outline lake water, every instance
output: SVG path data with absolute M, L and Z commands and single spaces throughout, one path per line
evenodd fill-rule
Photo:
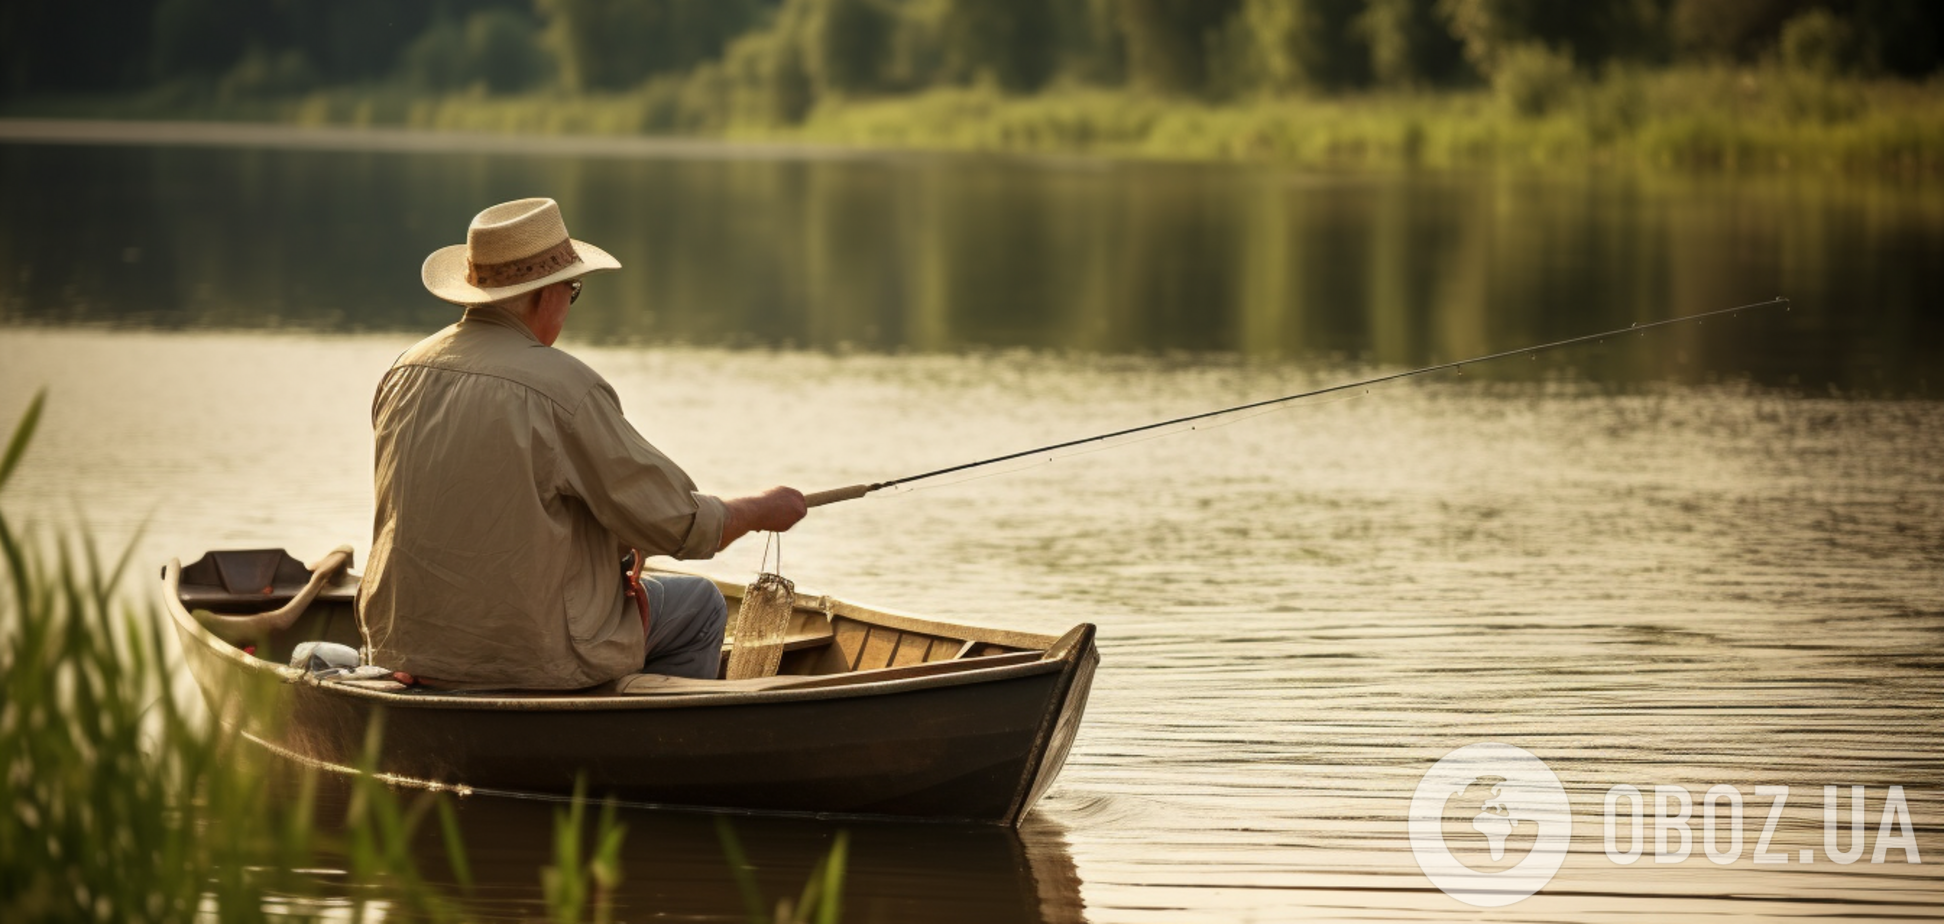
M 765 885 L 792 892 L 839 826 L 854 839 L 847 919 L 1000 921 L 1561 920 L 1936 916 L 1944 891 L 1944 405 L 1937 401 L 1944 196 L 1934 189 L 1771 180 L 1289 174 L 1249 168 L 498 143 L 275 133 L 218 148 L 176 129 L 111 146 L 28 143 L 0 141 L 0 410 L 50 388 L 49 417 L 7 500 L 11 516 L 92 522 L 112 542 L 147 522 L 139 560 L 273 544 L 309 560 L 341 541 L 369 549 L 369 392 L 395 354 L 452 316 L 417 288 L 417 263 L 490 201 L 529 193 L 559 197 L 575 235 L 613 249 L 629 269 L 590 282 L 562 344 L 609 377 L 639 428 L 716 492 L 878 480 L 1117 427 L 1528 343 L 1786 295 L 1795 305 L 1312 402 L 1224 425 L 818 510 L 785 540 L 787 573 L 801 586 L 898 609 L 1043 632 L 1098 622 L 1103 659 L 1085 724 L 1061 779 L 1020 833 L 739 820 Z M 1517 905 L 1476 911 L 1437 890 L 1416 865 L 1406 829 L 1414 788 L 1442 754 L 1484 740 L 1523 746 L 1558 773 L 1574 814 L 1569 854 L 1550 885 Z M 707 818 L 632 811 L 622 916 L 733 920 L 738 906 Z M 463 803 L 486 917 L 532 913 L 552 806 L 474 798 Z M 1654 863 L 1653 787 L 1727 787 L 1746 799 L 1745 844 L 1734 862 Z M 1888 787 L 1902 786 L 1921 862 L 1833 862 L 1823 841 L 1822 786 L 1866 785 L 1866 844 L 1878 846 Z M 1623 782 L 1647 793 L 1646 858 L 1620 866 L 1603 851 L 1602 797 Z M 1756 786 L 1791 787 L 1768 846 L 1785 864 L 1753 862 L 1769 802 Z M 762 544 L 745 540 L 707 568 L 738 580 L 754 571 Z M 1475 868 L 1497 869 L 1461 823 L 1450 843 Z

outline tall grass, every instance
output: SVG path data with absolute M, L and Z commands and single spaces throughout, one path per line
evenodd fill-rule
M 1268 98 L 1222 103 L 1082 89 L 1018 97 L 980 88 L 932 91 L 921 95 L 820 106 L 801 126 L 784 131 L 758 126 L 740 130 L 748 137 L 784 137 L 875 146 L 1251 161 L 1318 167 L 1574 167 L 1606 165 L 1657 170 L 1936 174 L 1944 167 L 1944 86 L 1825 77 L 1771 66 L 1752 69 L 1698 68 L 1653 72 L 1615 71 L 1599 79 L 1570 79 L 1540 96 L 1519 85 L 1469 91 Z
M 0 508 L 0 868 L 0 920 L 12 924 L 43 921 L 145 922 L 364 919 L 398 914 L 438 922 L 462 919 L 460 902 L 422 877 L 411 845 L 434 817 L 454 882 L 464 894 L 474 885 L 450 794 L 416 791 L 403 796 L 375 778 L 378 728 L 367 741 L 361 774 L 352 775 L 343 824 L 327 830 L 312 816 L 318 771 L 303 769 L 292 794 L 276 758 L 184 701 L 156 606 L 130 602 L 118 589 L 130 563 L 128 550 L 109 563 L 84 531 L 50 532 L 18 528 Z M 554 820 L 554 864 L 539 872 L 549 919 L 564 924 L 611 921 L 625 833 L 611 804 L 602 812 L 591 854 L 583 855 L 586 801 L 579 794 Z M 796 905 L 780 904 L 769 921 L 807 921 L 790 909 L 815 907 L 820 922 L 834 922 L 844 854 L 839 845 L 813 875 L 814 888 Z M 26 453 L 45 406 L 45 393 L 34 397 L 0 456 L 0 499 Z M 241 689 L 228 709 L 266 709 L 270 698 Z M 328 884 L 315 870 L 342 866 L 345 878 Z M 736 874 L 747 876 L 736 852 Z

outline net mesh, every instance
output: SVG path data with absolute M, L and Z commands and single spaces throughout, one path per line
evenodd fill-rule
M 733 644 L 725 678 L 733 680 L 772 676 L 778 671 L 793 610 L 794 586 L 792 582 L 775 573 L 762 573 L 745 591 L 732 628 Z

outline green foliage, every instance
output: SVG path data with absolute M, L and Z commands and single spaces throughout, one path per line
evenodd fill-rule
M 1591 68 L 1612 60 L 1652 58 L 1660 52 L 1665 32 L 1658 13 L 1658 4 L 1616 0 L 1562 3 L 1547 0 L 1439 0 L 1438 9 L 1447 22 L 1451 33 L 1462 44 L 1465 57 L 1480 73 L 1490 78 L 1509 55 L 1530 59 L 1531 46 L 1547 46 Z
M 1410 88 L 1468 88 L 1491 80 L 1507 56 L 1529 68 L 1532 47 L 1552 48 L 1591 74 L 1616 66 L 1779 61 L 1824 76 L 1858 73 L 1922 77 L 1944 64 L 1944 5 L 1930 0 L 1028 0 L 457 0 L 401 4 L 386 0 L 101 0 L 68 11 L 55 0 L 18 0 L 0 6 L 0 93 L 16 98 L 65 92 L 163 87 L 180 97 L 265 98 L 391 82 L 402 92 L 512 94 L 556 86 L 572 94 L 625 94 L 674 80 L 694 86 L 662 92 L 653 124 L 797 124 L 821 103 L 987 84 L 1013 94 L 1091 86 L 1214 99 Z
M 1056 6 L 1044 0 L 946 0 L 938 27 L 939 45 L 944 51 L 944 76 L 958 83 L 989 82 L 1011 91 L 1031 91 L 1048 82 L 1058 58 L 1058 32 Z
M 1355 38 L 1355 24 L 1365 5 L 1361 0 L 1246 0 L 1230 27 L 1253 39 L 1232 55 L 1238 59 L 1255 62 L 1256 86 L 1271 90 L 1326 90 L 1366 84 L 1370 74 L 1368 51 Z
M 281 97 L 306 92 L 317 84 L 317 75 L 302 51 L 293 48 L 273 53 L 259 46 L 251 46 L 237 63 L 217 84 L 218 95 L 225 98 L 248 97 Z
M 1463 72 L 1462 47 L 1435 18 L 1435 0 L 1368 0 L 1352 24 L 1355 36 L 1364 42 L 1368 50 L 1370 74 L 1375 85 L 1395 89 L 1430 84 L 1449 84 L 1459 79 Z
M 539 24 L 525 14 L 507 9 L 489 9 L 473 13 L 462 23 L 442 17 L 404 49 L 400 63 L 401 74 L 416 87 L 446 91 L 478 86 L 495 93 L 510 93 L 528 89 L 553 81 L 557 66 L 551 51 L 542 44 Z
M 1263 159 L 1302 163 L 1469 163 L 1597 161 L 1714 168 L 1908 169 L 1933 162 L 1934 107 L 1922 104 L 1924 84 L 1883 81 L 1935 73 L 1944 59 L 1944 4 L 1928 0 L 758 0 L 444 0 L 430 5 L 354 0 L 104 0 L 139 36 L 138 71 L 159 81 L 145 92 L 67 100 L 44 95 L 109 79 L 98 61 L 86 83 L 26 37 L 75 40 L 49 0 L 0 4 L 8 110 L 17 114 L 240 119 L 544 133 L 679 133 L 741 138 L 810 138 L 849 143 Z
M 757 137 L 801 138 L 857 145 L 1258 161 L 1325 167 L 1629 164 L 1651 169 L 1913 172 L 1944 172 L 1944 98 L 1905 84 L 1833 84 L 1779 70 L 1686 69 L 1673 71 L 1610 67 L 1601 79 L 1579 78 L 1540 115 L 1519 115 L 1493 93 L 1398 94 L 1355 98 L 1302 97 L 1214 106 L 1107 91 L 1075 91 L 1014 98 L 983 90 L 947 90 L 820 111 L 800 127 Z M 1825 103 L 1833 107 L 1828 119 L 1806 119 L 1804 106 Z
M 232 68 L 250 45 L 252 18 L 245 4 L 237 0 L 162 0 L 154 9 L 152 28 L 152 57 L 154 72 L 160 77 L 201 76 L 214 77 Z
M 732 39 L 752 29 L 764 9 L 759 0 L 538 0 L 538 6 L 546 17 L 561 60 L 563 81 L 569 89 L 584 91 L 625 89 L 657 75 L 686 71 L 719 56 Z
M 881 86 L 894 19 L 890 10 L 873 0 L 810 0 L 802 5 L 801 61 L 804 72 L 819 96 L 839 96 L 873 91 Z
M 253 55 L 269 61 L 301 60 L 318 81 L 329 84 L 368 81 L 391 73 L 402 51 L 433 24 L 434 4 L 399 4 L 384 0 L 281 0 L 275 4 L 253 0 L 124 0 L 131 8 L 113 25 L 116 33 L 143 37 L 149 54 L 133 58 L 146 63 L 148 75 L 158 81 L 210 81 L 232 72 Z M 461 9 L 503 7 L 523 0 L 450 0 L 441 7 Z
M 1534 42 L 1514 43 L 1498 52 L 1491 78 L 1494 95 L 1509 112 L 1522 117 L 1542 116 L 1557 107 L 1573 91 L 1576 80 L 1574 62 L 1568 53 Z
M 1804 0 L 1675 0 L 1668 18 L 1668 35 L 1674 46 L 1686 55 L 1702 60 L 1753 61 L 1765 50 L 1772 49 L 1783 23 L 1805 5 Z
M 30 402 L 6 446 L 4 456 L 0 456 L 0 489 L 4 486 L 23 457 L 37 427 L 45 405 L 46 393 L 43 388 Z
M 1240 0 L 1119 0 L 1116 21 L 1125 49 L 1127 82 L 1133 89 L 1163 93 L 1197 93 L 1207 85 L 1209 47 L 1222 48 L 1224 27 L 1241 6 Z
M 681 112 L 687 116 L 686 125 L 701 122 L 713 128 L 745 123 L 794 125 L 808 114 L 816 96 L 800 42 L 791 31 L 780 30 L 745 36 L 732 45 L 721 68 L 703 68 L 681 95 Z M 727 113 L 726 121 L 719 116 L 712 117 L 710 113 Z
M 557 924 L 580 924 L 591 898 L 594 924 L 609 924 L 612 920 L 612 893 L 621 880 L 620 852 L 627 828 L 615 820 L 615 804 L 610 801 L 603 806 L 594 853 L 583 864 L 581 857 L 585 810 L 585 779 L 577 781 L 574 797 L 568 809 L 555 812 L 555 864 L 542 870 L 541 876 L 544 894 L 551 920 Z
M 1793 69 L 1827 78 L 1847 73 L 1854 68 L 1854 33 L 1849 25 L 1824 9 L 1818 8 L 1794 16 L 1783 25 L 1779 41 L 1779 51 L 1784 64 Z

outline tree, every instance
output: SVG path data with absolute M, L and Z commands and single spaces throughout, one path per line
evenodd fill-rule
M 1377 84 L 1389 87 L 1452 83 L 1462 77 L 1465 65 L 1462 46 L 1438 19 L 1435 12 L 1437 0 L 1366 0 L 1364 8 L 1352 24 L 1353 33 L 1367 46 L 1371 76 Z
M 847 94 L 873 90 L 879 88 L 893 23 L 892 13 L 873 0 L 807 0 L 803 24 L 803 67 L 819 95 L 830 93 Z
M 548 20 L 561 65 L 563 82 L 572 90 L 612 90 L 632 87 L 655 75 L 688 71 L 701 62 L 718 58 L 729 41 L 754 26 L 770 6 L 760 0 L 537 0 L 538 8 Z
M 1566 54 L 1584 66 L 1596 66 L 1613 59 L 1657 56 L 1663 29 L 1658 5 L 1640 0 L 1574 0 L 1560 3 L 1553 0 L 1439 0 L 1436 7 L 1463 48 L 1465 57 L 1481 74 L 1491 75 L 1501 56 L 1516 47 L 1538 44 Z
M 245 0 L 162 0 L 153 12 L 151 58 L 154 76 L 163 79 L 197 76 L 213 78 L 229 70 L 242 58 L 254 36 L 268 31 L 264 22 Z
M 1119 0 L 1116 19 L 1124 40 L 1128 82 L 1136 88 L 1160 92 L 1199 93 L 1207 87 L 1208 68 L 1207 49 L 1220 39 L 1219 32 L 1240 7 L 1240 0 Z
M 1249 59 L 1258 85 L 1273 91 L 1302 88 L 1332 89 L 1369 82 L 1369 58 L 1354 39 L 1354 24 L 1361 10 L 1361 0 L 1246 0 L 1231 22 L 1230 35 L 1240 39 L 1234 52 Z
M 1004 88 L 1016 91 L 1038 89 L 1051 75 L 1058 57 L 1058 11 L 1048 0 L 948 0 L 941 25 L 941 43 L 947 70 L 956 80 L 991 78 Z

